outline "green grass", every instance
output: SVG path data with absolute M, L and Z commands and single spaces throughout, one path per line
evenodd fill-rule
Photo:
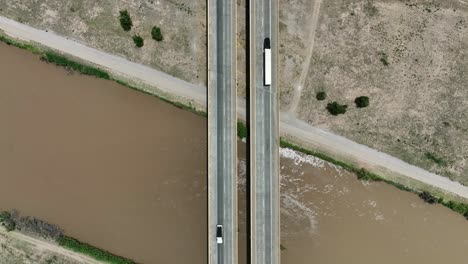
M 433 153 L 427 152 L 426 151 L 425 156 L 426 158 L 432 161 L 438 165 L 443 166 L 447 165 L 446 164 L 446 161 L 436 156 Z
M 0 41 L 6 43 L 7 45 L 11 45 L 19 48 L 27 50 L 35 54 L 41 54 L 41 50 L 38 48 L 30 44 L 21 42 L 8 37 L 2 34 L 0 34 Z
M 71 237 L 63 236 L 57 240 L 58 244 L 63 247 L 69 249 L 73 251 L 87 255 L 99 261 L 105 261 L 112 264 L 133 264 L 137 262 L 135 262 L 129 259 L 119 256 L 114 255 L 104 250 L 95 247 L 85 243 L 79 241 Z
M 240 139 L 244 139 L 247 138 L 247 129 L 246 125 L 242 122 L 238 122 L 237 125 L 237 135 Z
M 48 62 L 56 64 L 56 65 L 66 67 L 79 72 L 83 74 L 93 76 L 104 79 L 111 80 L 110 75 L 106 72 L 100 69 L 93 67 L 81 64 L 81 63 L 71 60 L 65 57 L 54 52 L 48 51 L 46 51 L 42 56 L 43 59 Z
M 163 101 L 183 110 L 189 111 L 200 116 L 206 117 L 207 115 L 208 114 L 204 111 L 198 110 L 190 104 L 185 104 L 178 102 L 172 101 L 165 98 L 159 96 L 146 90 L 140 88 L 118 79 L 111 79 L 115 81 L 119 84 L 131 89 L 150 95 L 155 97 Z

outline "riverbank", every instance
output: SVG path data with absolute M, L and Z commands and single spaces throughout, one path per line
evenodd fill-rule
M 21 47 L 34 52 L 57 49 L 83 64 L 91 63 L 91 66 L 108 70 L 112 79 L 128 87 L 154 95 L 177 106 L 205 115 L 204 108 L 206 97 L 204 88 L 195 86 L 144 66 L 130 62 L 118 57 L 96 50 L 49 32 L 41 31 L 8 19 L 0 17 L 0 29 L 7 30 L 5 38 Z M 323 130 L 313 127 L 282 112 L 280 125 L 283 138 L 292 144 L 315 150 L 314 153 L 319 153 L 341 162 L 351 165 L 356 168 L 362 167 L 371 172 L 379 175 L 383 178 L 419 191 L 427 190 L 437 195 L 462 202 L 468 201 L 468 187 L 452 181 L 447 178 L 426 171 L 383 153 L 374 150 Z M 238 107 L 239 119 L 245 119 L 245 100 L 240 100 Z M 13 38 L 22 38 L 19 42 Z M 144 71 L 137 71 L 143 67 Z
M 28 216 L 20 216 L 19 211 L 13 210 L 11 211 L 4 211 L 0 212 L 0 226 L 3 230 L 3 236 L 15 237 L 19 239 L 26 240 L 31 244 L 36 245 L 40 245 L 53 252 L 60 252 L 61 255 L 77 260 L 84 260 L 88 263 L 96 263 L 100 261 L 111 264 L 136 264 L 132 260 L 119 256 L 85 243 L 78 241 L 78 240 L 64 235 L 61 228 L 36 218 Z M 57 257 L 46 256 L 50 263 L 57 261 Z M 90 258 L 97 261 L 90 262 Z M 69 251 L 76 252 L 72 255 Z M 83 258 L 82 254 L 88 256 Z M 64 249 L 58 249 L 59 246 Z M 36 252 L 36 254 L 43 255 Z
M 89 257 L 64 248 L 60 246 L 55 242 L 34 238 L 15 231 L 7 232 L 4 227 L 0 226 L 0 243 L 2 247 L 0 251 L 0 258 L 2 263 L 12 263 L 34 264 L 38 263 L 57 264 L 99 264 L 104 263 Z

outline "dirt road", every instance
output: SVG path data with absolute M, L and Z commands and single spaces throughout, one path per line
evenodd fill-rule
M 44 240 L 38 239 L 16 232 L 8 232 L 2 227 L 0 227 L 0 242 L 3 248 L 0 251 L 0 257 L 2 261 L 8 261 L 4 263 L 53 263 L 76 264 L 86 263 L 87 264 L 98 264 L 103 263 L 86 256 L 61 247 L 54 243 Z
M 296 139 L 306 147 L 313 148 L 317 151 L 324 152 L 337 158 L 388 175 L 394 174 L 416 180 L 444 191 L 449 192 L 468 199 L 468 187 L 452 181 L 447 178 L 434 174 L 409 164 L 396 158 L 321 129 L 310 126 L 289 113 L 281 113 L 281 133 Z M 39 30 L 0 16 L 0 27 L 7 35 L 27 41 L 33 41 L 90 62 L 106 69 L 115 74 L 138 80 L 152 86 L 154 92 L 161 92 L 196 102 L 202 106 L 206 105 L 206 88 L 194 85 L 153 69 L 101 51 L 91 48 L 72 40 L 57 35 L 52 32 Z M 238 111 L 241 118 L 245 119 L 245 99 L 238 99 Z

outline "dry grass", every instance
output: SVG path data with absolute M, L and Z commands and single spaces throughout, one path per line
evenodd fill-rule
M 389 0 L 385 1 L 348 0 L 344 1 L 327 1 L 322 4 L 311 64 L 298 109 L 299 117 L 314 125 L 325 128 L 434 172 L 468 184 L 468 37 L 468 6 L 456 0 L 412 1 Z M 331 116 L 325 109 L 327 103 L 336 100 L 351 106 L 345 115 Z M 363 95 L 370 97 L 370 106 L 361 110 L 354 106 L 354 98 Z M 315 100 L 316 92 L 325 90 L 329 97 L 323 103 Z
M 202 84 L 206 83 L 206 41 L 205 30 L 206 22 L 205 1 L 176 0 L 137 0 L 133 1 L 115 0 L 94 1 L 84 0 L 67 1 L 49 0 L 40 1 L 30 0 L 22 1 L 0 1 L 0 15 L 8 17 L 41 29 L 54 31 L 61 35 L 67 36 L 85 43 L 93 47 L 128 58 L 133 61 L 145 64 L 193 83 Z M 119 21 L 119 10 L 128 10 L 133 21 L 133 28 L 126 33 L 121 27 Z M 154 41 L 151 37 L 151 30 L 155 26 L 160 27 L 165 39 L 160 42 Z M 143 48 L 136 48 L 131 37 L 136 34 L 141 36 L 146 40 Z
M 20 236 L 16 236 L 15 233 L 9 233 L 4 230 L 3 227 L 0 227 L 0 263 L 5 264 L 16 264 L 20 263 L 25 264 L 83 264 L 87 261 L 80 261 L 50 250 L 39 245 L 34 244 L 29 241 L 23 240 Z

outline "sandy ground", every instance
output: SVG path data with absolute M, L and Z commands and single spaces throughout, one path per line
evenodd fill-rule
M 282 134 L 308 147 L 360 166 L 364 166 L 385 175 L 396 175 L 416 180 L 444 191 L 455 194 L 468 199 L 468 188 L 458 183 L 416 167 L 384 153 L 375 150 L 342 137 L 312 126 L 299 120 L 295 116 L 282 113 L 280 126 Z M 51 32 L 36 29 L 0 16 L 0 28 L 7 34 L 28 41 L 36 42 L 73 55 L 80 58 L 91 61 L 96 64 L 115 71 L 124 72 L 128 76 L 139 79 L 147 83 L 154 83 L 160 89 L 168 93 L 175 93 L 190 100 L 193 100 L 204 106 L 206 97 L 204 89 L 193 89 L 192 85 L 172 77 L 168 79 L 161 78 L 165 85 L 158 84 L 159 76 L 167 76 L 157 71 L 131 62 L 119 57 L 102 52 L 59 36 Z M 238 103 L 238 110 L 240 118 L 245 117 L 245 100 L 240 99 Z M 395 180 L 401 181 L 396 177 Z
M 297 54 L 308 58 L 302 64 L 302 73 L 295 73 L 292 79 L 295 87 L 294 101 L 288 106 L 300 119 L 312 125 L 346 137 L 357 142 L 397 157 L 409 163 L 468 185 L 468 91 L 466 87 L 468 80 L 468 6 L 457 0 L 406 1 L 392 0 L 345 0 L 324 2 L 311 14 L 313 19 L 318 9 L 318 25 L 312 21 L 299 29 L 313 39 L 308 41 L 309 49 L 313 46 L 313 51 L 305 49 Z M 349 105 L 346 115 L 332 116 L 326 110 L 326 104 L 335 101 Z M 371 103 L 369 107 L 362 109 L 355 107 L 354 99 L 361 95 L 369 96 Z M 324 91 L 329 95 L 325 101 L 317 101 L 315 97 L 318 91 Z M 289 45 L 292 40 L 286 40 L 285 45 Z M 309 1 L 319 4 L 320 0 Z
M 3 264 L 78 264 L 96 264 L 103 263 L 94 260 L 88 257 L 63 248 L 51 242 L 30 237 L 17 232 L 8 232 L 2 227 L 0 227 L 0 263 Z

